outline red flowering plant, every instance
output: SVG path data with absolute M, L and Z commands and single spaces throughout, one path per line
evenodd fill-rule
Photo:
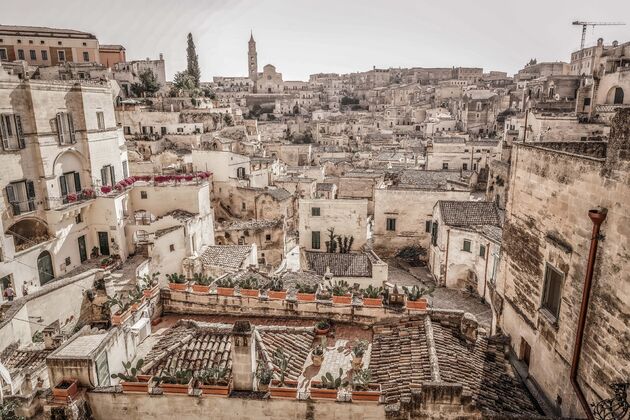
M 106 185 L 101 187 L 101 192 L 104 194 L 109 194 L 112 190 L 111 186 Z

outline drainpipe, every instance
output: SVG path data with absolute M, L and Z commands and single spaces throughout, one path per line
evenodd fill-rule
M 577 377 L 586 320 L 593 274 L 596 257 L 599 238 L 600 227 L 606 218 L 607 214 L 607 209 L 591 209 L 588 214 L 593 224 L 590 249 L 588 259 L 586 275 L 583 288 L 582 298 L 578 320 L 575 343 L 570 372 L 570 382 L 586 415 L 589 420 L 594 420 L 594 417 L 586 398 L 578 382 Z
M 450 233 L 450 229 L 447 229 L 447 237 L 446 246 L 445 265 L 445 269 L 444 286 L 446 286 L 446 282 L 448 269 L 448 261 L 449 251 Z
M 484 286 L 483 290 L 482 301 L 485 302 L 485 298 L 487 285 L 487 277 L 488 265 L 490 253 L 489 254 L 490 248 L 490 243 L 488 242 L 486 246 L 485 264 L 484 277 Z

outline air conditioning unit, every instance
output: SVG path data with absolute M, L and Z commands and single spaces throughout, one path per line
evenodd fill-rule
M 151 334 L 151 322 L 150 318 L 146 317 L 142 317 L 131 327 L 131 331 L 136 341 L 136 346 L 140 343 L 147 337 Z

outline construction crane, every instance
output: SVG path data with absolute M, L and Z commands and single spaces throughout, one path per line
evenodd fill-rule
M 580 49 L 583 49 L 585 45 L 585 39 L 588 25 L 592 27 L 599 26 L 613 26 L 626 25 L 622 22 L 591 22 L 577 21 L 573 21 L 572 24 L 575 25 L 581 25 L 582 29 L 581 44 Z

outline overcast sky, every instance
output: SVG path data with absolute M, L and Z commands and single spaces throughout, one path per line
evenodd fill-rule
M 22 0 L 3 3 L 0 7 L 0 24 L 46 26 L 82 30 L 94 33 L 102 44 L 121 44 L 126 47 L 128 59 L 156 58 L 160 52 L 164 53 L 168 78 L 186 66 L 186 34 L 192 32 L 197 46 L 203 81 L 218 75 L 247 75 L 247 42 L 252 28 L 257 44 L 259 71 L 265 64 L 273 63 L 286 80 L 306 80 L 311 73 L 364 71 L 373 67 L 426 67 L 471 66 L 514 73 L 534 56 L 540 61 L 568 60 L 571 51 L 579 47 L 581 27 L 571 25 L 572 20 L 605 21 L 625 21 L 628 26 L 602 26 L 587 30 L 587 44 L 592 44 L 600 36 L 607 40 L 630 41 L 630 0 L 587 1 L 583 0 L 533 0 L 525 2 L 506 0 L 451 1 L 397 0 L 117 0 L 103 1 L 85 0 Z

